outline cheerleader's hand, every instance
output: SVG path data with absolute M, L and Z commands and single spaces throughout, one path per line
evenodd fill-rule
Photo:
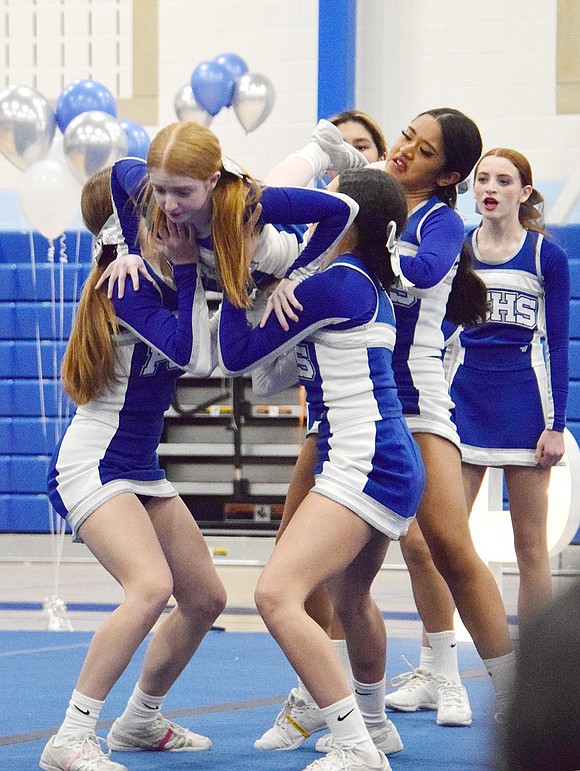
M 536 462 L 539 466 L 547 468 L 553 466 L 559 462 L 563 456 L 565 451 L 564 437 L 563 432 L 547 429 L 542 432 L 536 447 L 535 458 Z
M 300 281 L 284 278 L 279 283 L 267 300 L 266 308 L 260 322 L 260 328 L 264 326 L 273 310 L 281 326 L 285 331 L 289 331 L 289 325 L 287 319 L 297 322 L 299 318 L 294 309 L 298 311 L 302 311 L 303 307 L 293 294 Z
M 186 223 L 175 223 L 168 219 L 160 226 L 159 231 L 160 247 L 159 251 L 170 264 L 176 265 L 198 263 L 200 259 L 200 253 L 197 238 L 197 233 L 194 225 Z
M 125 281 L 129 274 L 135 291 L 139 290 L 139 274 L 143 275 L 148 281 L 154 282 L 148 273 L 143 260 L 139 255 L 131 254 L 124 256 L 118 257 L 109 264 L 96 284 L 95 289 L 99 289 L 108 279 L 107 293 L 108 298 L 112 298 L 114 293 L 115 284 L 117 284 L 117 294 L 120 299 L 124 296 Z

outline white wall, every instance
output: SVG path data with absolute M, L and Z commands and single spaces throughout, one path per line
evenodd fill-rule
M 452 106 L 467 112 L 480 126 L 485 148 L 501 145 L 515 147 L 529 157 L 537 180 L 551 196 L 580 162 L 580 115 L 556 115 L 556 34 L 557 0 L 444 0 L 428 3 L 423 0 L 359 0 L 357 75 L 358 106 L 378 119 L 390 140 L 420 111 L 439 106 Z
M 160 77 L 159 86 L 160 126 L 174 120 L 173 99 L 179 87 L 189 81 L 192 71 L 197 64 L 225 52 L 235 52 L 245 59 L 250 71 L 263 73 L 273 81 L 276 91 L 276 99 L 273 111 L 263 124 L 247 136 L 231 109 L 220 111 L 210 126 L 220 138 L 224 152 L 243 164 L 255 175 L 263 177 L 272 165 L 293 149 L 307 140 L 317 117 L 317 80 L 318 4 L 315 0 L 161 0 L 160 5 Z
M 480 124 L 486 148 L 499 144 L 517 147 L 531 159 L 537 180 L 552 197 L 580 160 L 580 116 L 555 114 L 556 0 L 438 0 L 434 3 L 423 0 L 358 0 L 357 107 L 371 113 L 381 124 L 389 141 L 396 137 L 401 128 L 421 110 L 446 104 L 466 111 Z M 260 177 L 278 160 L 307 140 L 316 118 L 317 76 L 318 2 L 311 0 L 160 0 L 159 41 L 159 126 L 175 119 L 172 100 L 181 86 L 188 82 L 195 65 L 229 50 L 245 57 L 251 71 L 266 73 L 276 85 L 275 108 L 263 125 L 247 136 L 231 110 L 222 111 L 211 125 L 222 141 L 224 150 Z M 0 188 L 14 187 L 20 173 L 0 156 Z M 53 103 L 59 94 L 45 94 Z M 78 71 L 78 78 L 88 77 L 87 72 Z M 158 126 L 146 127 L 153 133 Z

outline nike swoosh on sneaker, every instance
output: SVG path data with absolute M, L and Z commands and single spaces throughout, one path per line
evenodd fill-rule
M 159 710 L 159 705 L 152 706 L 144 702 L 142 702 L 143 706 L 151 710 Z
M 90 715 L 90 712 L 91 711 L 82 709 L 75 704 L 73 706 L 82 714 L 88 716 Z
M 341 715 L 337 716 L 337 721 L 341 722 L 342 721 L 346 719 L 353 711 L 354 713 L 354 708 L 353 708 L 344 715 L 340 716 Z

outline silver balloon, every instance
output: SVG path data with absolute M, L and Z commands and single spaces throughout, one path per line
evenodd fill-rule
M 75 117 L 66 127 L 63 138 L 63 150 L 67 161 L 76 177 L 83 183 L 90 178 L 93 174 L 126 155 L 128 148 L 128 141 L 126 133 L 118 121 L 111 115 L 102 111 L 86 111 Z
M 193 121 L 209 127 L 212 120 L 212 116 L 198 104 L 196 100 L 190 85 L 185 85 L 176 93 L 174 101 L 174 107 L 178 120 L 183 121 Z
M 56 123 L 54 113 L 47 101 L 38 91 L 27 86 L 11 86 L 0 93 L 0 152 L 20 170 L 24 170 L 37 161 L 44 159 L 48 153 L 54 137 Z
M 246 132 L 251 132 L 263 123 L 270 113 L 274 105 L 275 91 L 272 81 L 265 75 L 258 73 L 246 73 L 236 80 L 232 102 L 235 113 L 240 123 Z

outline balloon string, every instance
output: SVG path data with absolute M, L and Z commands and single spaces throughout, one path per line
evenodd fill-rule
M 58 415 L 59 411 L 58 407 L 59 399 L 58 366 L 57 344 L 58 338 L 57 309 L 58 310 L 57 300 L 55 267 L 54 256 L 54 245 L 50 239 L 47 257 L 50 267 L 51 313 L 51 327 L 52 353 L 52 387 L 54 403 L 56 410 L 56 418 L 55 425 L 59 426 Z
M 50 540 L 52 556 L 54 596 L 53 600 L 57 599 L 60 582 L 60 571 L 66 526 L 65 520 L 55 512 L 48 499 L 46 499 L 50 534 Z M 48 459 L 50 452 L 48 445 L 48 438 L 46 406 L 44 395 L 44 374 L 42 360 L 42 346 L 40 334 L 40 326 L 37 313 L 35 320 L 37 358 L 37 364 L 40 392 L 40 411 L 42 430 L 45 448 L 46 465 L 48 471 Z M 52 339 L 56 341 L 56 291 L 54 271 L 54 243 L 49 239 L 47 253 L 47 260 L 51 266 L 50 273 L 51 317 Z M 37 287 L 36 257 L 33 234 L 29 234 L 31 261 L 32 266 L 35 307 L 39 307 Z M 57 390 L 58 365 L 56 359 L 55 342 L 53 348 L 53 378 L 54 384 Z
M 33 233 L 29 231 L 29 244 L 31 263 L 34 306 L 36 310 L 35 317 L 35 334 L 37 369 L 39 389 L 40 414 L 45 456 L 47 459 L 49 451 L 48 444 L 47 419 L 44 390 L 44 379 L 41 336 L 38 310 L 40 305 L 38 293 L 36 257 Z M 55 515 L 47 497 L 47 504 L 49 525 L 51 538 L 51 547 L 53 559 L 53 565 L 58 570 L 57 564 L 55 561 L 58 548 L 55 541 Z M 59 584 L 56 576 L 54 581 L 55 587 Z
M 41 418 L 41 423 L 45 448 L 48 453 L 47 425 L 45 399 L 44 398 L 43 375 L 42 350 L 38 312 L 39 302 L 37 288 L 37 273 L 34 240 L 32 230 L 29 233 L 29 245 L 31 260 L 32 280 L 33 290 L 34 306 L 36 310 L 35 317 L 35 331 L 37 372 L 39 380 L 39 394 Z
M 59 354 L 62 348 L 65 337 L 65 291 L 64 284 L 65 270 L 64 266 L 68 261 L 66 253 L 66 237 L 64 233 L 60 236 L 59 253 L 59 333 L 58 340 L 55 339 L 54 345 L 56 360 L 56 367 L 54 376 L 57 387 L 58 405 L 58 419 L 57 423 L 58 431 L 57 441 L 62 433 L 64 419 L 63 412 L 63 399 L 62 386 L 60 380 L 60 373 Z

